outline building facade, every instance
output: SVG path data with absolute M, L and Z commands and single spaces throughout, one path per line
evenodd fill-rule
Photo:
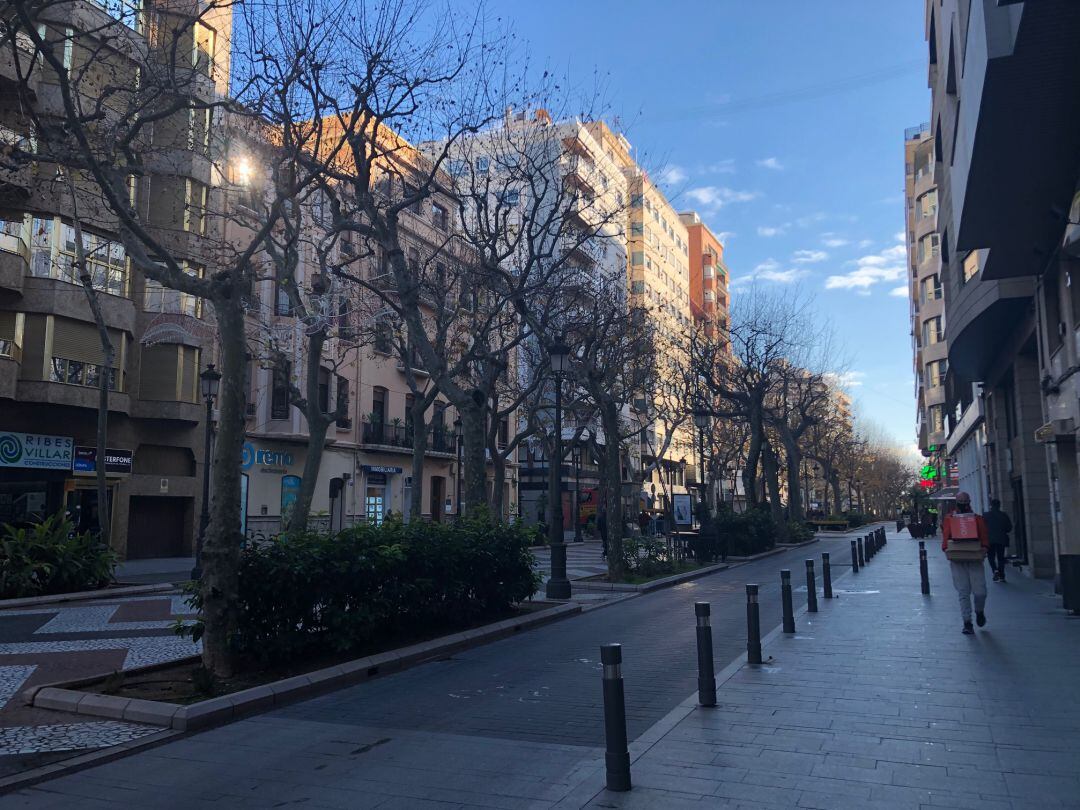
M 680 220 L 687 229 L 687 240 L 690 306 L 695 327 L 702 329 L 707 339 L 715 339 L 726 331 L 730 318 L 729 272 L 724 260 L 724 246 L 701 219 L 697 212 L 691 211 L 679 214 Z
M 0 65 L 0 144 L 26 160 L 6 162 L 0 172 L 0 432 L 0 522 L 27 523 L 66 509 L 80 530 L 96 530 L 99 512 L 94 477 L 97 463 L 107 467 L 111 543 L 122 558 L 190 555 L 200 502 L 204 411 L 198 379 L 213 332 L 205 325 L 202 301 L 161 287 L 135 269 L 118 237 L 118 224 L 95 185 L 74 173 L 69 184 L 55 166 L 34 159 L 37 147 L 29 110 L 46 120 L 63 115 L 57 79 L 33 57 L 33 43 L 20 34 L 15 56 L 7 47 Z M 190 52 L 191 92 L 210 103 L 227 91 L 230 18 L 225 10 L 198 18 L 197 5 L 172 4 L 167 15 L 138 4 L 75 2 L 57 4 L 42 12 L 41 36 L 61 51 L 76 93 L 91 96 L 105 87 L 137 88 L 137 67 L 114 43 L 130 41 L 152 52 L 180 24 L 191 32 Z M 157 155 L 171 157 L 167 171 L 156 165 L 130 183 L 130 201 L 155 237 L 171 245 L 190 273 L 203 274 L 215 226 L 206 215 L 216 191 L 213 168 L 218 146 L 214 137 L 214 109 L 160 120 L 148 145 Z M 114 357 L 109 365 L 78 272 L 76 225 L 81 232 L 89 273 L 98 296 Z M 105 459 L 96 458 L 98 384 L 104 374 L 109 382 L 108 448 Z
M 992 3 L 969 0 L 928 1 L 925 6 L 932 105 L 931 128 L 938 188 L 940 243 L 948 341 L 947 405 L 948 451 L 957 462 L 960 480 L 976 481 L 980 466 L 987 496 L 999 499 L 1016 526 L 1010 551 L 1016 562 L 1037 577 L 1058 578 L 1062 559 L 1080 551 L 1075 521 L 1068 520 L 1080 495 L 1076 475 L 1076 397 L 1070 387 L 1076 352 L 1068 246 L 1069 213 L 1080 169 L 1080 54 L 1075 46 L 1080 28 L 1080 6 L 1068 1 Z

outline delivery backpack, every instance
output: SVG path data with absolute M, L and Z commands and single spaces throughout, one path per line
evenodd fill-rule
M 978 532 L 976 515 L 972 513 L 954 513 L 946 518 L 950 523 L 950 539 L 946 553 L 947 560 L 958 562 L 981 562 L 985 557 L 985 552 L 978 537 Z

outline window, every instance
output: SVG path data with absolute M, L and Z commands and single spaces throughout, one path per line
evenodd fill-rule
M 634 251 L 631 255 L 631 264 L 635 266 L 641 266 L 644 262 L 644 255 L 643 251 Z
M 194 23 L 194 45 L 192 53 L 192 65 L 196 71 L 208 77 L 213 75 L 216 39 L 216 31 L 200 21 Z
M 938 360 L 927 363 L 925 375 L 926 383 L 927 388 L 936 388 L 943 385 L 947 369 L 946 360 Z
M 418 187 L 406 182 L 403 185 L 403 199 L 411 199 L 412 201 L 407 205 L 407 209 L 412 212 L 418 214 L 422 213 L 422 201 Z
M 274 314 L 278 316 L 290 316 L 292 309 L 288 293 L 284 285 L 277 283 L 276 288 L 275 309 Z
M 0 218 L 0 251 L 16 254 L 28 258 L 30 254 L 28 242 L 30 230 L 27 226 L 31 220 L 24 217 L 13 219 Z
M 32 219 L 30 268 L 32 276 L 58 279 L 73 284 L 81 284 L 77 269 L 77 250 L 74 226 L 61 218 L 36 218 Z M 128 266 L 125 249 L 122 244 L 99 235 L 83 230 L 83 246 L 86 254 L 87 268 L 93 287 L 100 291 L 124 297 L 128 292 Z
M 963 261 L 962 270 L 963 282 L 965 283 L 971 280 L 980 270 L 978 251 L 971 251 L 965 257 Z
M 103 372 L 108 374 L 108 390 L 117 390 L 118 373 L 116 368 L 105 368 L 101 365 L 62 358 L 53 356 L 49 381 L 59 383 L 97 388 L 100 384 L 101 376 Z
M 116 20 L 135 30 L 141 30 L 141 15 L 142 5 L 141 0 L 94 0 L 95 4 Z
M 631 222 L 630 232 L 631 236 L 642 236 L 644 231 L 644 227 L 643 223 L 639 222 Z
M 405 418 L 404 420 L 406 431 L 411 434 L 414 422 L 413 411 L 413 407 L 415 402 L 415 398 L 413 394 L 409 393 L 405 395 Z
M 289 418 L 290 394 L 291 364 L 286 362 L 274 365 L 272 372 L 272 386 L 271 419 L 282 420 Z
M 209 189 L 206 185 L 194 180 L 185 179 L 184 230 L 199 235 L 206 235 L 207 210 Z
M 942 291 L 939 276 L 936 274 L 924 279 L 920 283 L 920 300 L 923 305 L 929 301 L 937 300 L 942 297 Z
M 161 283 L 151 278 L 145 277 L 144 312 L 179 314 L 195 317 L 201 317 L 202 309 L 202 299 L 188 293 L 164 287 Z M 203 278 L 203 267 L 184 261 L 182 266 L 185 273 L 197 278 Z
M 489 170 L 489 158 L 485 157 L 478 157 L 475 161 L 475 165 L 477 173 L 482 174 L 487 174 Z
M 941 326 L 941 316 L 928 319 L 923 323 L 923 347 L 933 345 L 942 341 L 944 337 Z
M 631 195 L 630 202 L 631 207 L 638 208 L 642 207 L 643 203 L 643 194 L 635 194 Z
M 931 233 L 921 238 L 918 243 L 918 250 L 917 252 L 919 264 L 925 261 L 929 258 L 939 256 L 939 236 L 935 233 Z
M 339 427 L 346 428 L 351 425 L 351 421 L 349 417 L 350 403 L 350 395 L 349 380 L 345 377 L 340 375 L 336 375 L 336 413 L 340 415 L 337 421 Z
M 645 285 L 644 281 L 633 281 L 631 285 L 631 292 L 634 294 L 643 294 L 645 291 Z
M 928 408 L 928 415 L 929 429 L 931 433 L 938 433 L 944 431 L 944 406 L 940 405 L 933 405 Z
M 320 368 L 318 374 L 318 407 L 320 413 L 325 414 L 329 413 L 330 391 L 330 379 L 331 375 L 330 371 L 324 368 Z
M 432 220 L 436 228 L 445 231 L 449 231 L 449 212 L 443 205 L 432 202 Z
M 385 424 L 387 415 L 387 388 L 377 386 L 373 388 L 372 399 L 372 410 L 370 416 L 372 424 L 380 425 Z
M 455 159 L 451 159 L 447 161 L 447 170 L 450 175 L 454 177 L 462 176 L 465 172 L 465 167 L 466 165 L 464 161 Z
M 497 440 L 497 447 L 500 449 L 504 449 L 508 446 L 509 440 L 509 425 L 508 418 L 505 417 L 500 420 L 498 427 Z
M 190 108 L 188 112 L 188 149 L 204 157 L 208 157 L 210 152 L 211 134 L 213 117 L 211 108 L 204 109 Z
M 393 332 L 389 320 L 385 317 L 377 320 L 375 324 L 375 331 L 373 345 L 374 351 L 387 355 L 391 354 L 393 350 Z
M 519 204 L 520 200 L 520 192 L 517 190 L 507 190 L 500 194 L 500 202 L 507 205 L 515 206 Z
M 932 189 L 918 198 L 918 212 L 921 218 L 928 218 L 934 216 L 937 211 L 937 189 Z

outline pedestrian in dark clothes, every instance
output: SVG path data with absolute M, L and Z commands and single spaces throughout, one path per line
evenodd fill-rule
M 1005 582 L 1005 562 L 1006 552 L 1009 542 L 1009 533 L 1013 530 L 1013 525 L 1008 515 L 1000 509 L 1000 500 L 995 498 L 990 500 L 991 508 L 983 516 L 987 526 L 988 533 L 989 549 L 987 558 L 993 572 L 993 581 L 998 582 Z

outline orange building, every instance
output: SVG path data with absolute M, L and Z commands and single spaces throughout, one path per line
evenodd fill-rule
M 695 211 L 680 213 L 680 219 L 687 229 L 688 237 L 690 300 L 692 314 L 696 325 L 702 326 L 708 338 L 714 338 L 728 329 L 730 298 L 728 288 L 728 272 L 723 260 L 723 246 Z

